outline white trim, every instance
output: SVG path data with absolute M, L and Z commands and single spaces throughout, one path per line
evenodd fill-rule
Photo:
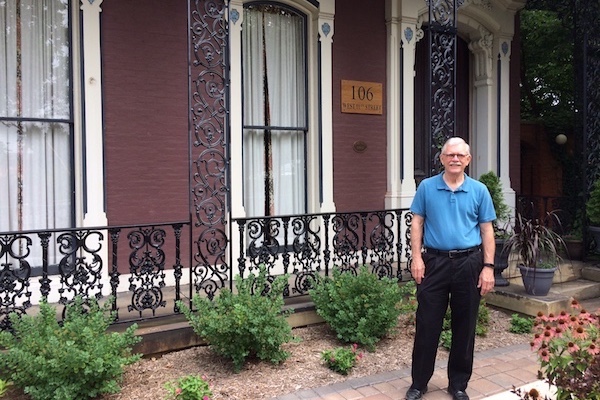
M 308 212 L 331 212 L 336 210 L 333 200 L 333 133 L 332 110 L 332 39 L 334 32 L 333 22 L 335 9 L 335 0 L 320 0 L 318 10 L 306 0 L 280 0 L 279 3 L 291 6 L 307 15 L 307 38 L 309 135 L 307 139 L 307 178 Z M 243 5 L 250 0 L 231 0 L 229 4 L 230 14 L 236 11 L 237 21 L 229 21 L 230 37 L 230 113 L 231 135 L 230 147 L 231 161 L 231 216 L 235 218 L 246 217 L 246 212 L 243 203 L 242 189 L 243 185 L 242 162 L 242 76 L 241 53 L 241 32 L 243 21 Z M 319 151 L 318 130 L 321 118 L 322 140 L 322 160 L 318 159 Z M 321 41 L 321 65 L 319 71 L 317 39 Z M 319 185 L 323 186 L 323 201 L 319 205 Z M 322 162 L 322 182 L 319 182 L 319 166 Z M 319 73 L 321 81 L 321 98 L 318 97 Z M 328 32 L 323 31 L 324 24 L 328 24 L 329 28 Z
M 83 70 L 84 120 L 83 132 L 85 132 L 85 163 L 83 173 L 86 177 L 85 198 L 87 208 L 83 218 L 83 227 L 108 226 L 107 217 L 104 208 L 104 189 L 105 185 L 104 166 L 104 140 L 103 133 L 102 80 L 100 34 L 100 16 L 102 0 L 91 2 L 87 0 L 81 0 L 82 19 L 81 23 L 83 44 L 83 52 L 82 56 Z M 106 266 L 101 273 L 104 280 L 109 278 L 108 247 L 104 245 L 98 253 Z M 108 231 L 102 231 L 103 236 L 107 239 Z
M 100 16 L 102 0 L 97 0 L 91 3 L 87 0 L 81 0 L 83 43 L 83 63 L 84 107 L 83 112 L 85 116 L 85 163 L 87 209 L 83 221 L 83 226 L 107 226 L 107 219 L 104 208 L 104 187 L 105 183 L 103 163 L 104 159 L 103 149 L 102 86 L 101 53 L 100 42 Z

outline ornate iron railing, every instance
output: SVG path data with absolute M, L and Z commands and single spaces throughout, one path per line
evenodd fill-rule
M 247 218 L 234 219 L 233 224 L 238 226 L 237 237 L 239 241 L 237 260 L 238 272 L 242 277 L 249 271 L 257 270 L 262 263 L 272 275 L 291 274 L 290 283 L 284 294 L 288 297 L 307 294 L 311 280 L 317 273 L 329 276 L 332 269 L 336 268 L 356 274 L 360 266 L 368 266 L 371 271 L 381 277 L 398 277 L 401 281 L 410 255 L 409 227 L 412 215 L 405 209 L 378 211 L 329 214 L 310 214 L 294 216 Z
M 149 313 L 154 317 L 160 309 L 166 308 L 164 288 L 168 285 L 174 285 L 174 301 L 181 300 L 182 259 L 182 230 L 191 224 L 187 221 L 161 224 L 23 231 L 0 233 L 0 330 L 9 328 L 8 315 L 13 312 L 21 315 L 27 313 L 42 299 L 65 306 L 78 296 L 84 299 L 100 299 L 108 295 L 112 302 L 112 308 L 118 319 L 123 307 L 129 313 L 137 314 L 140 320 Z M 169 268 L 172 279 L 165 277 Z
M 0 232 L 0 330 L 10 329 L 9 313 L 32 314 L 42 299 L 64 307 L 76 297 L 102 299 L 110 302 L 118 321 L 136 321 L 178 314 L 177 300 L 189 301 L 195 293 L 211 298 L 224 287 L 233 288 L 235 275 L 245 278 L 261 264 L 267 267 L 270 277 L 290 273 L 290 282 L 284 297 L 302 296 L 308 293 L 310 278 L 317 274 L 330 275 L 334 267 L 356 273 L 359 266 L 366 265 L 380 277 L 402 277 L 408 270 L 410 252 L 409 229 L 412 215 L 405 209 L 364 212 L 320 214 L 234 219 L 229 226 L 232 240 L 226 247 L 230 261 L 222 267 L 218 283 L 210 273 L 199 277 L 194 266 L 197 249 L 191 220 L 156 224 L 6 232 Z M 216 289 L 206 291 L 201 288 Z

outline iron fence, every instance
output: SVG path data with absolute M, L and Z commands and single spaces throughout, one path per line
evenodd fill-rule
M 289 284 L 284 294 L 286 298 L 307 295 L 311 279 L 318 274 L 329 276 L 335 267 L 355 274 L 363 264 L 379 276 L 403 278 L 408 271 L 410 256 L 409 229 L 412 215 L 405 209 L 363 212 L 307 214 L 303 215 L 233 219 L 229 225 L 231 240 L 228 244 L 229 260 L 224 282 L 210 282 L 212 275 L 197 276 L 194 271 L 194 241 L 191 220 L 156 224 L 0 232 L 0 330 L 10 329 L 9 313 L 33 314 L 41 300 L 62 306 L 63 318 L 66 305 L 78 297 L 108 301 L 119 322 L 144 320 L 178 314 L 177 301 L 189 301 L 195 293 L 208 294 L 197 289 L 209 286 L 217 287 L 213 295 L 224 288 L 234 289 L 234 281 L 237 274 L 243 279 L 262 265 L 266 267 L 271 281 L 278 275 L 289 274 Z

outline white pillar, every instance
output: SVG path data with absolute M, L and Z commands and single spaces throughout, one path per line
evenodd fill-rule
M 470 174 L 476 179 L 482 174 L 491 170 L 496 171 L 495 139 L 497 130 L 495 122 L 496 110 L 496 101 L 494 101 L 493 74 L 493 60 L 492 55 L 493 35 L 480 25 L 479 31 L 481 35 L 469 44 L 469 49 L 474 53 L 475 85 L 475 91 L 473 111 L 474 119 L 474 133 L 471 139 L 472 153 L 476 156 L 472 165 L 474 167 Z
M 230 156 L 231 186 L 235 191 L 237 195 L 231 196 L 231 207 L 230 211 L 232 217 L 242 217 L 246 216 L 243 204 L 242 188 L 243 184 L 242 164 L 243 160 L 242 151 L 243 147 L 242 132 L 243 123 L 242 118 L 243 103 L 242 98 L 242 63 L 237 61 L 241 58 L 231 56 L 230 59 L 235 61 L 230 63 L 230 101 L 230 109 L 236 111 L 229 114 L 231 131 L 229 148 Z M 228 28 L 229 26 L 229 50 L 231 54 L 241 54 L 242 44 L 242 36 L 241 35 L 244 15 L 243 8 L 243 2 L 240 0 L 233 0 L 229 2 Z
M 85 135 L 85 160 L 84 173 L 86 177 L 86 210 L 83 221 L 83 226 L 106 226 L 108 222 L 104 208 L 105 188 L 103 142 L 102 80 L 100 38 L 100 16 L 102 0 L 81 0 L 83 40 L 82 63 L 83 61 L 84 124 L 83 128 Z
M 498 173 L 502 186 L 504 195 L 506 202 L 509 206 L 514 207 L 516 202 L 516 196 L 511 184 L 509 172 L 509 167 L 510 161 L 509 157 L 510 143 L 510 94 L 510 67 L 511 45 L 512 37 L 503 37 L 501 36 L 499 40 L 500 74 L 499 73 L 500 107 L 499 121 L 500 131 L 500 147 L 499 152 L 500 156 Z
M 387 192 L 385 198 L 385 205 L 387 209 L 408 208 L 416 191 L 414 176 L 414 76 L 416 43 L 423 35 L 417 24 L 417 8 L 412 8 L 398 0 L 387 0 L 386 5 L 387 47 L 387 174 Z
M 81 60 L 83 67 L 83 119 L 84 125 L 82 126 L 84 134 L 83 145 L 85 156 L 85 163 L 83 173 L 85 177 L 85 203 L 83 222 L 83 227 L 107 226 L 108 222 L 104 206 L 105 193 L 103 117 L 101 52 L 100 41 L 100 17 L 102 0 L 81 0 L 81 11 L 82 45 Z M 97 253 L 105 266 L 102 270 L 102 278 L 104 282 L 104 290 L 110 291 L 109 277 L 110 267 L 108 255 L 110 239 L 107 231 L 102 231 L 103 238 L 101 248 Z M 89 263 L 95 262 L 90 255 L 85 255 Z M 97 243 L 86 243 L 93 248 Z M 99 241 L 99 237 L 93 236 Z
M 322 193 L 321 212 L 335 212 L 335 207 L 333 196 L 333 124 L 332 117 L 333 109 L 332 105 L 333 101 L 332 84 L 333 77 L 332 70 L 332 49 L 334 29 L 335 0 L 321 1 L 320 6 L 318 22 L 318 28 L 321 52 L 320 56 L 321 62 L 320 68 L 321 80 L 321 99 L 322 144 L 322 156 L 321 160 L 322 166 Z

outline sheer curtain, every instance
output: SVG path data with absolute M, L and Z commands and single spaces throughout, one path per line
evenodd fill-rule
M 243 80 L 244 128 L 243 132 L 244 172 L 244 200 L 248 216 L 280 215 L 305 213 L 305 154 L 306 116 L 306 86 L 304 48 L 304 22 L 302 17 L 275 6 L 258 6 L 245 9 L 243 33 Z
M 0 2 L 0 52 L 3 56 L 0 65 L 0 231 L 71 227 L 72 223 L 72 179 L 70 94 L 71 90 L 70 73 L 69 0 L 7 0 Z

